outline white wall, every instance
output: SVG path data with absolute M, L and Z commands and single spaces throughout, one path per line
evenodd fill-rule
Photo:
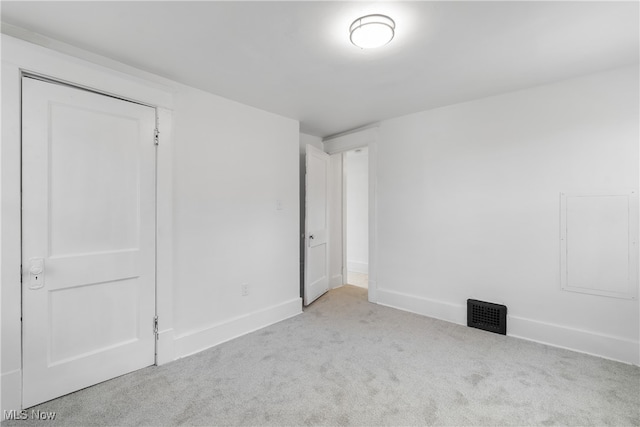
M 368 147 L 346 152 L 346 216 L 347 270 L 367 274 L 368 270 L 368 186 Z
M 174 131 L 175 139 L 174 184 L 174 278 L 175 284 L 174 303 L 177 355 L 186 355 L 291 315 L 300 312 L 298 261 L 299 200 L 298 176 L 299 132 L 298 122 L 221 98 L 196 89 L 182 87 L 175 93 Z M 250 291 L 249 296 L 242 296 L 241 286 L 248 282 Z
M 638 66 L 633 66 L 411 115 L 381 122 L 378 144 L 377 171 L 378 302 L 466 325 L 466 298 L 472 298 L 506 304 L 509 311 L 508 334 L 638 364 L 638 301 L 567 292 L 560 289 L 559 192 L 638 189 L 638 143 L 639 139 Z

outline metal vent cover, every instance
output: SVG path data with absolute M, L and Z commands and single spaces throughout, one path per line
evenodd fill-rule
M 504 335 L 506 335 L 506 322 L 507 306 L 471 299 L 467 299 L 467 324 L 468 326 Z

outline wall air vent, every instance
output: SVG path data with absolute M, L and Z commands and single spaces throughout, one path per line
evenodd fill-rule
M 506 335 L 506 324 L 507 306 L 471 299 L 467 299 L 467 324 L 468 326 L 504 335 Z

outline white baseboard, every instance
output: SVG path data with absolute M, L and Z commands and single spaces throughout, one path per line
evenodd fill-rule
M 515 337 L 548 345 L 580 352 L 617 361 L 636 365 L 640 365 L 639 342 L 619 337 L 592 332 L 515 316 L 509 315 L 507 321 L 508 335 Z
M 381 289 L 377 289 L 377 299 L 379 304 L 422 315 L 462 325 L 466 325 L 466 306 L 462 305 L 424 298 L 402 293 Z
M 340 287 L 344 285 L 343 275 L 342 274 L 338 274 L 331 277 L 330 284 L 330 288 L 333 289 Z
M 1 385 L 0 396 L 0 409 L 5 415 L 5 411 L 18 410 L 22 410 L 22 400 L 21 379 L 22 377 L 20 369 L 2 373 L 0 381 Z M 0 419 L 0 420 L 4 420 L 4 415 Z
M 639 342 L 620 337 L 612 336 L 524 318 L 518 316 L 508 315 L 507 320 L 507 335 L 512 337 L 526 340 L 613 360 L 636 365 L 640 365 L 640 353 Z M 378 289 L 377 294 L 377 303 L 383 305 L 466 326 L 466 305 L 461 305 L 414 296 L 397 292 Z
M 175 357 L 179 358 L 191 355 L 233 339 L 302 313 L 302 301 L 299 297 L 289 301 L 244 315 L 233 318 L 201 330 L 186 333 L 175 338 Z
M 368 267 L 368 263 L 359 262 L 355 261 L 347 261 L 347 267 L 348 271 L 350 271 L 363 274 L 368 274 L 369 269 Z
M 175 350 L 175 345 L 174 330 L 171 328 L 163 331 L 159 331 L 158 335 L 157 346 L 157 350 L 156 365 L 162 365 L 172 361 L 176 359 Z

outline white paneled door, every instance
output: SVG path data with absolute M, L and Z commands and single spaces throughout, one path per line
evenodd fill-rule
M 309 305 L 320 296 L 329 290 L 329 247 L 328 242 L 329 226 L 328 222 L 329 212 L 328 206 L 329 180 L 329 155 L 308 144 L 306 150 L 306 170 L 305 189 L 306 193 L 305 208 L 305 258 L 304 297 L 303 295 L 304 305 Z
M 155 358 L 154 316 L 155 308 L 155 109 L 137 104 L 79 89 L 24 77 L 23 81 L 22 132 L 22 213 L 23 323 L 23 404 L 25 408 L 152 364 Z

